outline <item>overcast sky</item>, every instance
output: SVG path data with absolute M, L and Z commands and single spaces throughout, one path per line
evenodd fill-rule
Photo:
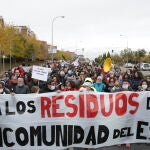
M 114 49 L 116 52 L 127 47 L 131 48 L 135 50 L 143 48 L 150 51 L 150 0 L 0 0 L 0 14 L 4 19 L 6 23 L 16 25 L 25 25 L 29 27 L 36 35 L 39 40 L 44 40 L 51 44 L 52 28 L 52 19 L 57 16 L 65 16 L 65 18 L 57 18 L 54 22 L 54 34 L 53 38 L 54 44 L 58 46 L 59 49 L 69 50 L 74 51 L 78 48 L 77 53 L 82 53 L 81 49 L 84 48 L 84 55 L 91 58 L 94 58 L 103 53 Z

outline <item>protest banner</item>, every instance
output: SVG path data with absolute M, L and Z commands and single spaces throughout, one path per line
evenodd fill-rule
M 131 92 L 107 93 L 85 93 L 74 91 L 69 92 L 34 94 L 16 94 L 15 96 L 9 95 L 0 95 L 0 149 L 4 149 L 8 148 L 15 149 L 29 149 L 33 150 L 42 149 L 62 149 L 70 147 L 78 147 L 95 148 L 114 145 L 126 143 L 150 143 L 150 92 Z
M 49 70 L 49 68 L 38 66 L 33 65 L 32 72 L 32 78 L 43 81 L 47 81 Z

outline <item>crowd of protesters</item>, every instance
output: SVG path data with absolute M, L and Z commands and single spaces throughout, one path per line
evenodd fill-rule
M 44 67 L 48 67 L 49 69 L 49 73 L 47 81 L 42 81 L 32 78 L 32 67 L 27 71 L 24 70 L 22 65 L 15 67 L 11 70 L 9 70 L 1 75 L 0 86 L 0 94 L 13 94 L 11 95 L 18 94 L 38 93 L 57 92 L 74 91 L 78 91 L 82 92 L 82 91 L 105 92 L 109 92 L 111 93 L 123 91 L 150 91 L 150 75 L 148 76 L 143 76 L 142 72 L 139 71 L 135 65 L 132 69 L 126 69 L 125 73 L 118 67 L 117 66 L 113 67 L 110 71 L 106 72 L 105 73 L 101 65 L 95 63 L 89 64 L 90 63 L 79 64 L 81 65 L 74 67 L 76 66 L 65 64 L 67 65 L 63 65 L 60 63 L 50 63 L 48 64 L 41 65 Z M 126 147 L 130 147 L 130 143 L 129 145 L 127 142 Z M 120 146 L 122 145 L 117 145 Z
M 90 90 L 96 92 L 110 92 L 112 93 L 122 91 L 149 91 L 150 89 L 150 76 L 144 77 L 142 73 L 135 66 L 131 69 L 127 69 L 124 73 L 119 67 L 115 67 L 110 70 L 111 71 L 105 72 L 104 71 L 102 67 L 102 66 L 95 63 L 91 64 L 80 64 L 80 65 L 76 67 L 72 65 L 63 65 L 63 66 L 59 63 L 51 63 L 45 65 L 45 64 L 42 66 L 50 68 L 49 74 L 48 77 L 47 82 L 42 81 L 35 79 L 32 78 L 32 66 L 27 72 L 22 68 L 25 67 L 21 65 L 13 68 L 12 70 L 9 70 L 1 75 L 0 86 L 0 93 L 3 94 L 13 93 L 16 94 L 41 93 L 60 91 L 77 91 Z

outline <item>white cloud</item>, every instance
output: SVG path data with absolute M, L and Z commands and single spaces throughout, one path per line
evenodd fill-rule
M 126 47 L 126 39 L 120 38 L 120 34 L 125 34 L 128 38 L 129 48 L 141 48 L 150 49 L 150 29 L 149 31 L 150 23 L 150 8 L 149 10 L 150 0 L 43 0 L 12 0 L 14 1 L 6 0 L 1 0 L 0 9 L 0 15 L 4 17 L 5 21 L 8 23 L 12 23 L 16 25 L 26 25 L 30 27 L 36 34 L 39 39 L 44 40 L 51 44 L 51 22 L 53 17 L 62 15 L 67 16 L 63 19 L 59 18 L 54 23 L 54 44 L 57 44 L 59 48 L 68 49 L 74 49 L 84 47 L 85 49 L 85 54 L 90 57 L 98 54 L 100 52 L 96 49 L 103 50 L 104 52 L 115 47 Z M 83 41 L 82 44 L 78 41 Z

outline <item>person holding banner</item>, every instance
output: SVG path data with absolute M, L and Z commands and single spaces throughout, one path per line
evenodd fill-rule
M 122 86 L 122 90 L 120 91 L 132 91 L 132 88 L 130 86 L 130 81 L 128 80 L 123 80 Z M 126 143 L 125 146 L 128 148 L 130 148 L 130 143 Z M 119 147 L 121 147 L 121 144 L 116 145 Z
M 107 92 L 111 92 L 111 91 L 115 84 L 116 78 L 114 77 L 110 77 L 108 81 L 107 88 L 106 92 L 107 90 Z
M 76 91 L 77 89 L 75 87 L 75 82 L 72 80 L 67 80 L 65 86 L 66 84 L 65 88 L 63 85 L 61 91 Z
M 86 75 L 87 74 L 83 71 L 79 71 L 78 74 L 78 75 L 75 82 L 76 84 L 76 88 L 79 90 L 84 82 Z
M 150 88 L 148 84 L 147 80 L 142 80 L 142 81 L 139 87 L 138 86 L 139 91 L 150 91 Z
M 45 88 L 41 88 L 39 92 L 39 93 L 43 93 L 54 92 L 60 89 L 56 86 L 55 85 L 53 81 L 54 80 L 48 80 L 46 84 L 46 87 Z
M 5 83 L 2 81 L 0 81 L 0 94 L 10 94 L 9 88 L 8 90 L 5 86 Z
M 93 84 L 93 87 L 99 92 L 104 92 L 104 91 L 106 87 L 106 86 L 102 81 L 102 76 L 98 76 L 96 80 L 96 83 Z
M 121 88 L 119 80 L 116 80 L 112 89 L 111 90 L 112 93 L 119 92 L 121 91 Z
M 123 80 L 122 84 L 122 88 L 121 91 L 133 91 L 130 85 L 130 81 L 126 79 L 127 80 Z
M 93 86 L 93 80 L 90 78 L 89 77 L 85 78 L 84 84 L 83 82 L 81 89 L 80 87 L 79 91 L 81 92 L 86 91 L 92 91 L 97 92 L 97 91 Z
M 16 90 L 15 93 L 18 94 L 26 94 L 30 93 L 30 90 L 27 84 L 26 86 L 24 83 L 24 79 L 20 77 L 19 76 L 18 81 L 16 86 Z

